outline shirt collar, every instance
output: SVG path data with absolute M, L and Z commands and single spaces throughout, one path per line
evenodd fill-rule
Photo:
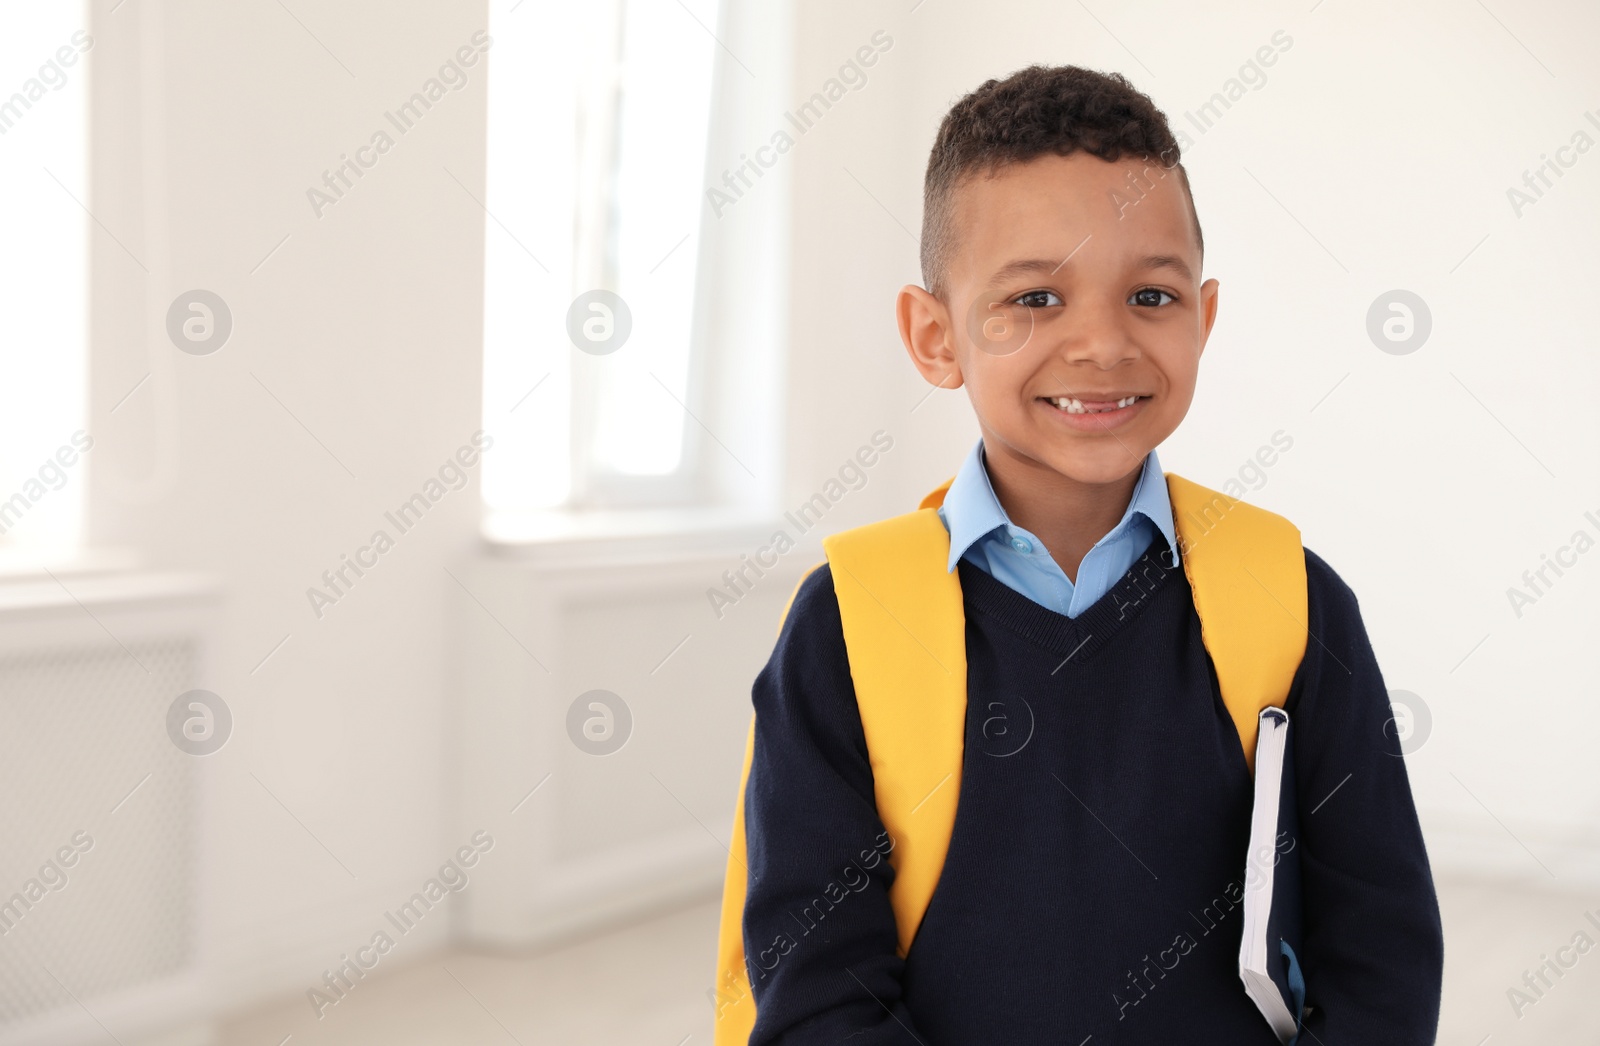
M 968 454 L 946 493 L 940 512 L 950 533 L 950 549 L 947 570 L 952 571 L 970 546 L 997 528 L 1014 526 L 994 492 L 983 458 L 983 442 L 980 437 Z M 1146 456 L 1129 503 L 1120 521 L 1101 541 L 1127 528 L 1136 515 L 1143 515 L 1155 525 L 1166 539 L 1172 564 L 1176 565 L 1178 556 L 1174 522 L 1167 485 L 1156 452 L 1152 449 Z

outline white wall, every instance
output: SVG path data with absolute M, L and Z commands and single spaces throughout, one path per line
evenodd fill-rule
M 459 844 L 443 832 L 451 787 L 443 772 L 445 593 L 456 586 L 445 571 L 473 542 L 479 511 L 475 486 L 449 493 L 406 535 L 383 520 L 479 429 L 483 213 L 455 177 L 481 188 L 484 120 L 483 64 L 421 119 L 348 193 L 317 218 L 305 191 L 386 123 L 385 118 L 486 22 L 484 4 L 385 3 L 292 4 L 245 4 L 143 0 L 95 12 L 95 209 L 94 263 L 91 537 L 96 544 L 135 547 L 150 564 L 201 567 L 225 578 L 228 599 L 208 687 L 232 706 L 236 735 L 213 760 L 218 816 L 207 828 L 207 852 L 216 860 L 209 957 L 221 1001 L 269 990 L 302 991 L 384 925 L 381 919 Z M 198 287 L 219 293 L 232 311 L 233 333 L 221 350 L 199 357 L 177 351 L 165 333 L 165 311 L 177 293 Z M 397 544 L 318 620 L 305 591 L 382 526 Z M 447 930 L 441 915 L 403 941 L 396 960 Z

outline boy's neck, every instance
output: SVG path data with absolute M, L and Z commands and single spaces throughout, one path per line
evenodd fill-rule
M 1037 461 L 1023 458 L 986 439 L 983 452 L 984 464 L 996 496 L 1012 523 L 1039 537 L 1057 564 L 1074 585 L 1083 559 L 1096 542 L 1116 526 L 1126 511 L 1143 467 L 1142 459 L 1125 477 L 1107 484 L 1083 483 L 1066 476 Z

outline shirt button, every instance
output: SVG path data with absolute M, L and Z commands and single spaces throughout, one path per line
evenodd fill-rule
M 1033 549 L 1032 544 L 1024 538 L 1020 536 L 1013 536 L 1010 542 L 1012 546 L 1018 553 L 1025 554 L 1030 554 Z

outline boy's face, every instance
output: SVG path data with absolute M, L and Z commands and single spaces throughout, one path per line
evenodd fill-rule
M 1125 478 L 1178 426 L 1192 401 L 1199 359 L 1215 318 L 1217 280 L 1200 281 L 1200 251 L 1179 173 L 1135 158 L 1112 163 L 1082 152 L 1065 157 L 1051 155 L 1003 168 L 994 177 L 976 177 L 956 189 L 956 251 L 946 275 L 947 303 L 912 285 L 902 289 L 897 305 L 901 333 L 916 366 L 929 382 L 949 389 L 966 385 L 990 456 L 1008 456 L 1028 470 L 1044 468 L 1082 484 L 1109 484 Z M 1082 403 L 1057 405 L 1063 397 Z

